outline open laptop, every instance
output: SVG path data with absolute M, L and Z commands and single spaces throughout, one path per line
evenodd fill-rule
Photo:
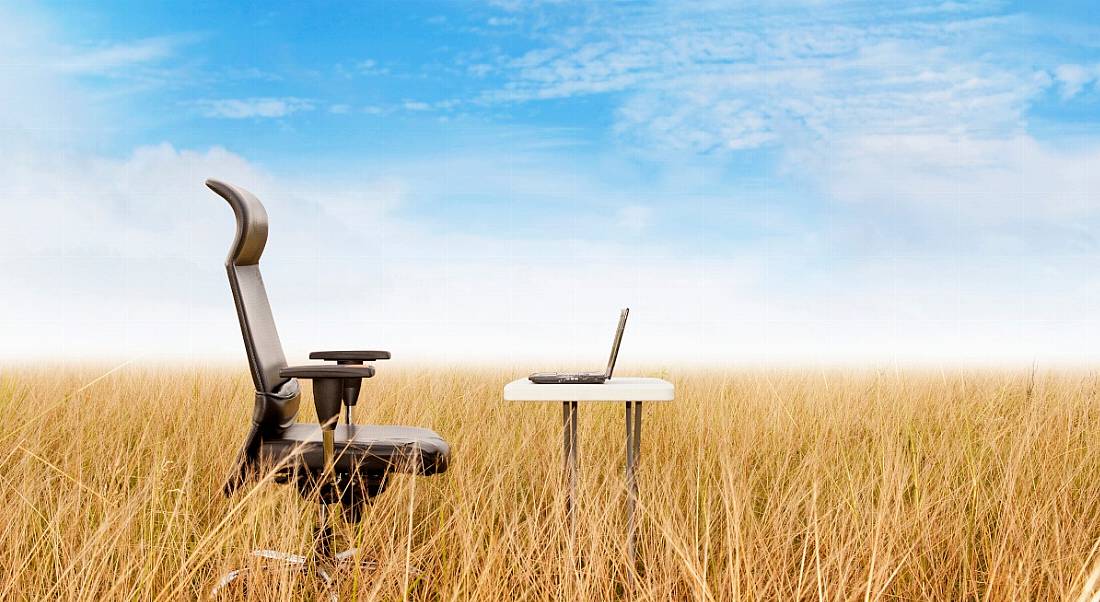
M 621 312 L 608 364 L 605 372 L 586 372 L 574 373 L 544 372 L 534 373 L 529 376 L 529 380 L 537 384 L 602 384 L 612 377 L 613 372 L 630 308 L 623 308 Z

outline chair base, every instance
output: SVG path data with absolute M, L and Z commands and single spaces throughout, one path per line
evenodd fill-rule
M 306 556 L 285 552 L 258 549 L 251 551 L 250 555 L 272 562 L 267 566 L 263 566 L 263 570 L 275 569 L 301 571 L 317 578 L 322 584 L 332 602 L 338 602 L 335 576 L 340 572 L 359 569 L 373 570 L 379 566 L 374 560 L 356 558 L 359 553 L 358 548 L 351 548 L 342 552 L 337 553 L 330 558 L 324 558 L 311 562 Z M 249 571 L 248 567 L 229 571 L 212 589 L 210 593 L 211 598 L 216 598 L 224 589 L 245 576 Z
M 314 529 L 314 548 L 311 556 L 271 550 L 253 550 L 250 555 L 272 562 L 272 567 L 266 566 L 262 569 L 277 568 L 300 571 L 317 578 L 324 586 L 330 600 L 336 602 L 338 598 L 336 590 L 335 575 L 340 570 L 360 568 L 372 569 L 377 568 L 377 562 L 357 559 L 358 548 L 351 548 L 342 552 L 335 552 L 335 534 L 332 521 L 336 513 L 323 501 L 319 505 L 319 519 Z M 248 572 L 248 568 L 234 569 L 226 574 L 211 591 L 211 598 L 215 597 L 228 586 L 239 579 Z

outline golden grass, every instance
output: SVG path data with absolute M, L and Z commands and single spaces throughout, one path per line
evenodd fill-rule
M 815 599 L 844 600 L 919 599 L 960 600 L 1091 599 L 1100 579 L 1100 407 L 1096 374 L 973 372 L 946 375 L 799 371 L 777 372 L 666 371 L 677 386 L 677 402 L 646 405 L 643 432 L 640 555 L 635 599 L 772 600 Z M 247 564 L 250 548 L 306 551 L 316 510 L 288 487 L 266 484 L 224 499 L 219 487 L 243 436 L 251 403 L 250 383 L 244 371 L 215 368 L 191 370 L 131 366 L 86 385 L 102 373 L 89 368 L 38 369 L 6 368 L 0 384 L 0 599 L 201 599 L 225 570 Z M 623 408 L 620 404 L 581 405 L 581 503 L 576 544 L 571 546 L 562 510 L 560 405 L 502 402 L 499 390 L 516 372 L 481 370 L 385 370 L 365 387 L 359 421 L 430 426 L 451 442 L 452 470 L 434 478 L 397 477 L 358 527 L 343 533 L 380 562 L 378 570 L 348 575 L 340 584 L 344 599 L 485 600 L 623 600 Z M 257 572 L 249 581 L 255 599 L 315 599 L 318 590 L 292 572 Z

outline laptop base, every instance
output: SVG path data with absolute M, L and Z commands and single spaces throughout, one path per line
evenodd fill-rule
M 541 373 L 534 373 L 529 376 L 530 381 L 537 384 L 603 384 L 608 379 L 604 373 L 573 373 L 543 372 Z

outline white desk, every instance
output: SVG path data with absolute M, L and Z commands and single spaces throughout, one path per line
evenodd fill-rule
M 509 401 L 560 401 L 564 399 L 579 401 L 670 401 L 674 399 L 674 385 L 662 379 L 639 377 L 615 377 L 602 384 L 536 384 L 525 378 L 519 379 L 507 384 L 504 389 L 504 400 Z
M 670 401 L 674 399 L 674 385 L 660 378 L 618 377 L 610 379 L 605 384 L 535 384 L 524 378 L 508 383 L 504 388 L 503 396 L 506 401 L 555 401 L 563 403 L 563 452 L 565 480 L 568 486 L 566 502 L 567 512 L 572 522 L 573 499 L 576 487 L 578 434 L 577 429 L 578 402 L 601 402 L 616 401 L 625 402 L 626 418 L 626 463 L 625 472 L 627 491 L 627 551 L 632 564 L 635 558 L 635 512 L 638 493 L 636 470 L 640 453 L 642 402 Z

